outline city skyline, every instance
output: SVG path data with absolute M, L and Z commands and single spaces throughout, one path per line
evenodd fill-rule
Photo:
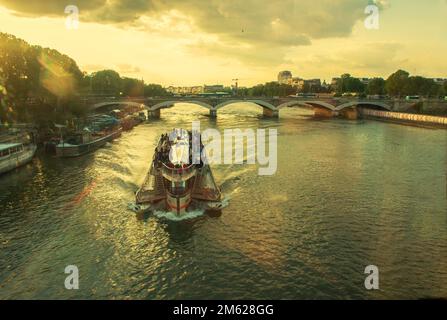
M 233 83 L 232 79 L 239 78 L 239 86 L 249 86 L 275 80 L 279 71 L 290 70 L 297 77 L 308 79 L 320 78 L 328 82 L 346 71 L 357 77 L 386 77 L 398 69 L 405 69 L 411 73 L 433 78 L 446 76 L 441 70 L 447 70 L 447 66 L 443 54 L 447 48 L 443 35 L 447 22 L 442 18 L 447 11 L 447 0 L 430 0 L 431 4 L 400 1 L 377 1 L 380 13 L 378 30 L 369 30 L 363 25 L 367 15 L 363 12 L 370 1 L 321 1 L 317 4 L 310 4 L 304 1 L 285 1 L 260 5 L 230 1 L 207 3 L 204 12 L 195 1 L 172 1 L 169 5 L 154 1 L 143 2 L 139 5 L 126 5 L 127 1 L 72 1 L 79 9 L 79 29 L 68 30 L 65 25 L 67 15 L 64 11 L 66 4 L 62 1 L 49 1 L 36 7 L 24 1 L 0 0 L 0 18 L 3 22 L 0 31 L 10 33 L 34 45 L 48 46 L 68 55 L 77 61 L 83 71 L 92 72 L 104 69 L 114 69 L 124 76 L 143 78 L 146 82 L 159 83 L 165 86 L 193 86 L 218 83 L 228 86 Z M 209 22 L 207 17 L 213 17 L 217 22 Z

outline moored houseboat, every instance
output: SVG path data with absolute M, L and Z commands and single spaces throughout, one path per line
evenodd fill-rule
M 107 143 L 121 136 L 122 132 L 122 128 L 117 120 L 109 116 L 98 116 L 92 120 L 90 124 L 81 130 L 62 135 L 55 146 L 55 152 L 58 157 L 75 157 L 83 155 L 96 150 L 101 147 L 102 147 Z
M 86 130 L 83 132 L 71 135 L 67 140 L 63 140 L 56 145 L 56 155 L 59 157 L 75 157 L 83 155 L 96 150 L 101 147 L 103 147 L 106 143 L 111 141 L 121 136 L 122 130 L 120 127 L 115 129 L 101 134 L 94 134 L 91 132 Z
M 28 144 L 22 143 L 0 143 L 0 174 L 2 174 L 12 170 L 28 163 L 32 160 L 35 154 L 37 149 L 36 145 L 32 143 Z

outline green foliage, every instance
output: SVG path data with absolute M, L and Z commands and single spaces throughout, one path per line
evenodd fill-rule
M 122 80 L 120 76 L 116 71 L 110 70 L 104 70 L 93 73 L 91 76 L 91 83 L 92 93 L 102 95 L 119 96 L 121 92 L 122 86 Z
M 78 91 L 83 75 L 74 60 L 54 50 L 37 46 L 31 46 L 24 41 L 8 34 L 0 33 L 0 122 L 32 121 L 41 115 L 51 116 L 46 109 L 46 104 L 54 104 L 56 108 L 60 106 L 61 101 L 68 103 L 74 98 Z
M 320 85 L 315 85 L 308 83 L 310 82 L 305 82 L 303 88 L 300 92 L 305 93 L 319 93 L 326 92 L 325 88 L 324 88 Z
M 385 85 L 386 91 L 389 95 L 393 96 L 397 96 L 399 97 L 406 94 L 407 90 L 407 85 L 409 76 L 408 72 L 402 70 L 398 70 L 398 71 L 389 76 L 387 80 Z
M 142 80 L 120 76 L 115 70 L 104 70 L 88 74 L 82 72 L 73 59 L 55 50 L 38 46 L 31 46 L 24 41 L 8 34 L 0 33 L 0 123 L 7 122 L 33 122 L 42 124 L 49 122 L 63 122 L 75 117 L 82 117 L 86 115 L 87 110 L 85 105 L 81 103 L 79 95 L 128 96 L 132 97 L 145 96 L 165 96 L 169 95 L 167 91 L 159 85 L 153 84 L 145 85 Z
M 385 93 L 385 80 L 382 78 L 373 78 L 375 79 L 371 79 L 366 88 L 366 93 L 369 95 L 384 95 Z
M 404 92 L 408 95 L 414 95 L 427 96 L 435 85 L 435 82 L 431 79 L 427 79 L 420 76 L 413 76 L 408 78 L 405 84 L 404 88 Z
M 344 93 L 348 92 L 355 93 L 361 93 L 365 91 L 365 85 L 357 78 L 352 77 L 350 74 L 343 74 L 337 83 L 337 93 Z
M 392 96 L 397 96 L 399 97 L 407 95 L 415 95 L 429 97 L 439 97 L 446 93 L 444 87 L 435 83 L 433 79 L 431 79 L 419 76 L 411 76 L 407 71 L 399 70 L 392 74 L 386 81 L 385 87 L 388 94 Z
M 160 97 L 167 96 L 171 95 L 160 85 L 156 84 L 147 84 L 149 85 L 144 85 L 144 96 L 147 97 Z
M 264 96 L 271 97 L 278 96 L 282 97 L 294 94 L 297 92 L 295 88 L 289 85 L 284 84 L 280 84 L 277 82 L 269 82 L 265 84 L 260 84 L 253 87 L 244 91 L 239 91 L 249 96 Z
M 141 80 L 139 80 L 131 78 L 123 77 L 121 80 L 121 94 L 122 96 L 135 97 L 143 96 L 144 94 L 144 82 Z

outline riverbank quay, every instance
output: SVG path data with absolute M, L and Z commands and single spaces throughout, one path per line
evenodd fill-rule
M 385 121 L 394 123 L 410 125 L 427 127 L 436 128 L 442 128 L 447 129 L 447 117 L 427 115 L 423 114 L 414 114 L 397 112 L 385 111 L 369 109 L 362 109 L 360 113 L 361 113 L 361 118 L 366 119 Z

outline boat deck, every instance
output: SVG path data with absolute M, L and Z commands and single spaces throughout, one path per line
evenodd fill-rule
M 192 165 L 188 164 L 191 159 L 190 152 L 186 152 L 186 157 L 184 154 L 174 160 L 173 164 L 169 158 L 169 153 L 173 147 L 179 150 L 175 143 L 168 142 L 168 135 L 162 135 L 155 150 L 150 170 L 141 188 L 137 192 L 135 201 L 139 204 L 154 203 L 167 199 L 168 189 L 172 184 L 184 181 L 189 183 L 189 191 L 193 200 L 216 202 L 221 200 L 221 192 L 214 179 L 210 166 L 203 163 Z M 184 135 L 180 141 L 182 150 L 192 149 L 191 138 L 187 139 Z M 203 151 L 203 145 L 201 145 L 201 151 Z M 185 139 L 187 143 L 185 147 Z

